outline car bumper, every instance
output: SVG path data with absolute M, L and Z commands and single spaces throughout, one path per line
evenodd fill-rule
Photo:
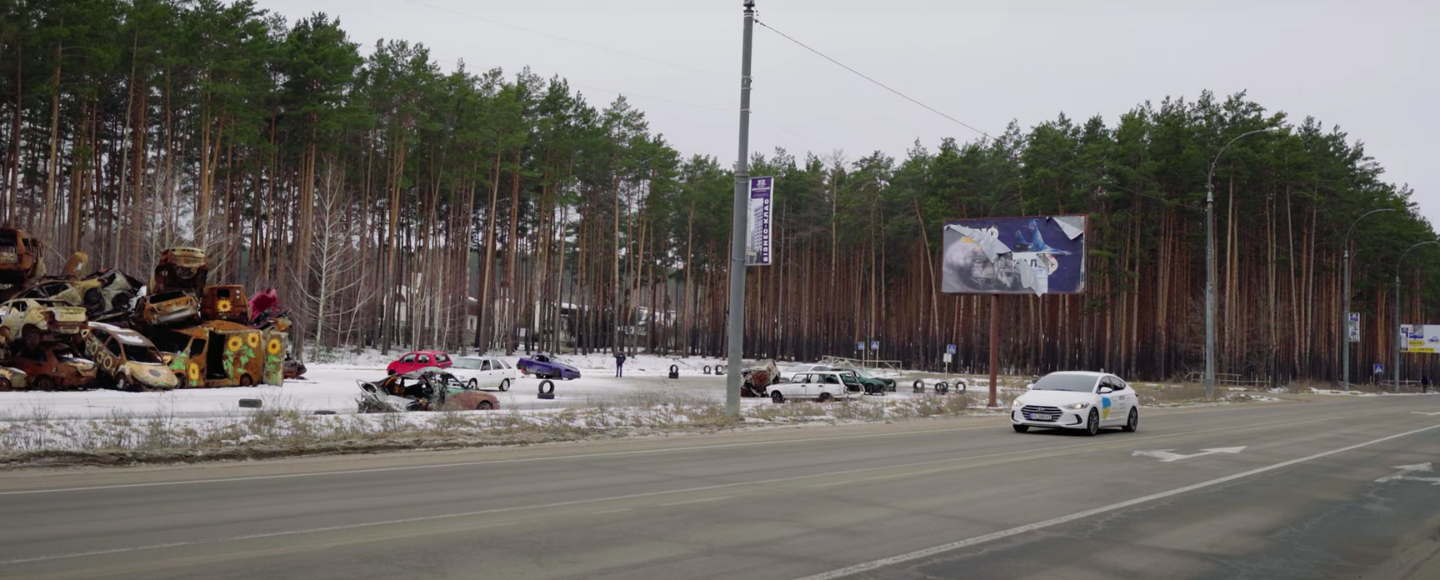
M 1034 419 L 1035 414 L 1018 409 L 1012 409 L 1010 416 L 1012 424 L 1039 427 L 1077 429 L 1085 429 L 1090 409 L 1088 408 L 1077 410 L 1068 410 L 1062 409 L 1057 417 L 1052 413 L 1053 420 L 1044 420 Z

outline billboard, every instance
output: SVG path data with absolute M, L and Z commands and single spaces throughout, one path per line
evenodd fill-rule
M 993 294 L 1083 294 L 1085 287 L 1085 215 L 1058 216 L 980 218 L 951 221 L 944 225 L 941 286 L 944 293 Z
M 746 266 L 771 266 L 772 199 L 773 185 L 773 177 L 754 177 L 749 180 L 749 214 L 747 219 Z
M 1440 351 L 1440 325 L 1400 325 L 1400 338 L 1399 343 L 1401 352 L 1434 354 Z

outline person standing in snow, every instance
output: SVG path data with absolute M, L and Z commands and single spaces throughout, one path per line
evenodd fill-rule
M 620 377 L 623 376 L 623 365 L 627 357 L 623 350 L 615 352 L 616 366 L 616 377 Z
M 1430 385 L 1430 380 L 1427 373 L 1422 376 L 1421 387 L 1422 385 L 1422 394 L 1428 393 L 1428 388 Z

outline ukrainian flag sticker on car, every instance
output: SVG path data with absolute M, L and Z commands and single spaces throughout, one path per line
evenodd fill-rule
M 1102 418 L 1107 419 L 1112 405 L 1110 397 L 1102 397 Z

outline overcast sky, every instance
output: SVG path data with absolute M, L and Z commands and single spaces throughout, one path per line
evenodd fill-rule
M 1272 112 L 1285 111 L 1296 124 L 1307 115 L 1343 129 L 1386 169 L 1386 180 L 1411 186 L 1424 216 L 1440 225 L 1440 165 L 1435 159 L 1440 126 L 1440 0 L 1160 0 L 1138 1 L 1060 0 L 756 0 L 761 21 L 965 123 L 995 135 L 1013 119 L 1027 128 L 1063 113 L 1077 120 L 1100 114 L 1110 123 L 1141 102 L 1181 96 L 1193 100 L 1205 88 L 1222 97 L 1241 91 Z M 259 0 L 259 6 L 295 20 L 316 11 L 335 16 L 366 55 L 380 38 L 423 42 L 446 71 L 462 58 L 472 70 L 499 67 L 511 74 L 527 65 L 540 76 L 562 75 L 598 109 L 623 92 L 682 154 L 709 154 L 728 165 L 735 160 L 742 15 L 742 0 Z M 900 159 L 917 138 L 933 151 L 943 136 L 971 141 L 978 134 L 882 90 L 758 26 L 755 32 L 751 150 L 769 153 L 778 145 L 797 155 L 843 150 L 851 161 L 879 149 Z

